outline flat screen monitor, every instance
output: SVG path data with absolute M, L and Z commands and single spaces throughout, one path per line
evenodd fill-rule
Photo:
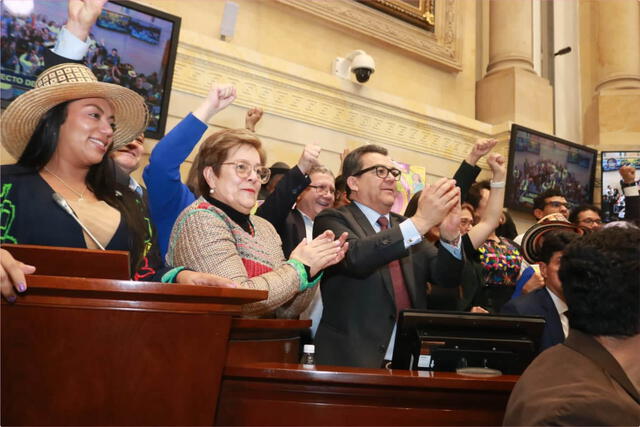
M 551 188 L 558 188 L 572 207 L 583 204 L 591 204 L 593 199 L 595 168 L 597 160 L 597 150 L 514 124 L 511 130 L 508 170 L 506 188 L 505 205 L 509 208 L 522 211 L 531 212 L 533 207 L 533 201 L 538 195 Z
M 397 329 L 392 364 L 393 369 L 427 370 L 453 372 L 461 368 L 486 368 L 499 371 L 504 374 L 521 374 L 538 353 L 545 320 L 539 317 L 419 310 L 405 310 L 400 313 Z
M 601 170 L 602 194 L 601 194 L 603 218 L 605 222 L 618 221 L 624 219 L 625 209 L 625 200 L 620 183 L 621 179 L 619 172 L 620 167 L 627 165 L 634 166 L 636 170 L 635 175 L 636 183 L 640 183 L 640 151 L 605 151 L 601 153 Z
M 118 84 L 132 89 L 144 97 L 150 112 L 150 121 L 145 133 L 147 137 L 160 139 L 164 134 L 175 61 L 181 18 L 158 10 L 129 1 L 112 1 L 106 3 L 89 35 L 90 49 L 83 61 L 94 73 L 100 81 Z M 25 15 L 11 9 L 6 1 L 2 3 L 2 55 L 0 67 L 0 78 L 2 107 L 6 108 L 17 96 L 34 87 L 36 78 L 44 68 L 43 50 L 53 47 L 59 33 L 67 18 L 67 0 L 62 0 L 33 2 L 33 10 Z

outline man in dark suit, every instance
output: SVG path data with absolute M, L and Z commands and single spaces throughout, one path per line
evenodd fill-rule
M 321 291 L 324 308 L 321 321 L 315 337 L 317 364 L 325 364 L 378 368 L 392 356 L 393 336 L 398 312 L 405 308 L 427 308 L 426 283 L 451 287 L 458 285 L 463 264 L 459 239 L 459 202 L 460 192 L 453 180 L 443 178 L 434 185 L 425 186 L 416 213 L 409 219 L 390 212 L 396 196 L 396 182 L 401 176 L 384 147 L 368 144 L 350 152 L 343 162 L 343 173 L 347 178 L 348 193 L 352 203 L 337 209 L 328 209 L 321 212 L 314 221 L 314 236 L 330 228 L 337 236 L 348 231 L 349 250 L 341 263 L 325 271 Z M 439 249 L 421 238 L 429 229 L 440 223 L 442 244 Z
M 310 242 L 313 238 L 313 226 L 316 216 L 322 211 L 333 206 L 336 191 L 334 177 L 331 171 L 324 166 L 318 165 L 311 168 L 309 175 L 311 182 L 298 198 L 294 209 L 292 209 L 286 219 L 284 226 L 277 230 L 282 240 L 282 246 L 285 258 L 289 258 L 292 251 L 306 237 Z M 310 334 L 311 338 L 314 338 L 320 319 L 323 307 L 319 289 L 316 287 L 314 298 L 307 308 L 300 315 L 300 319 L 312 319 L 312 324 Z
M 520 296 L 511 300 L 502 307 L 501 313 L 508 314 L 541 316 L 545 318 L 546 323 L 539 351 L 541 352 L 548 348 L 565 341 L 569 329 L 568 320 L 566 313 L 567 307 L 562 289 L 562 285 L 558 276 L 558 272 L 563 251 L 566 245 L 579 236 L 575 233 L 564 231 L 552 231 L 545 236 L 541 247 L 539 265 L 541 274 L 544 279 L 545 286 L 534 291 Z

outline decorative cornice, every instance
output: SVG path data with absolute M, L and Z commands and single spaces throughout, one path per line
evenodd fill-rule
M 251 61 L 229 53 L 211 50 L 180 41 L 174 75 L 173 89 L 205 97 L 212 81 L 226 81 L 234 84 L 239 92 L 235 104 L 244 107 L 259 105 L 271 113 L 286 118 L 326 128 L 389 147 L 397 147 L 438 157 L 459 161 L 465 157 L 476 137 L 490 137 L 491 126 L 460 116 L 450 115 L 452 120 L 468 124 L 466 126 L 443 118 L 429 117 L 423 113 L 429 106 L 420 106 L 410 109 L 377 100 L 374 96 L 368 97 L 338 88 L 327 83 L 332 78 L 314 78 L 313 71 L 309 69 L 310 77 L 304 78 L 298 76 L 308 74 L 291 64 L 294 71 L 285 72 L 286 66 L 271 68 L 257 64 L 269 61 Z
M 355 31 L 364 35 L 389 44 L 395 48 L 404 50 L 449 71 L 462 71 L 462 52 L 461 45 L 462 22 L 461 15 L 458 10 L 458 0 L 440 0 L 435 2 L 435 29 L 433 33 L 404 22 L 399 19 L 351 0 L 312 1 L 306 0 L 276 0 L 281 3 L 329 21 L 347 31 Z

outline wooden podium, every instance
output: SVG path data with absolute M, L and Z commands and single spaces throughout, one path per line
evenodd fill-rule
M 213 425 L 215 417 L 221 378 L 225 362 L 232 317 L 240 315 L 241 305 L 266 298 L 267 291 L 199 286 L 47 276 L 29 276 L 27 280 L 28 291 L 13 304 L 2 301 L 1 319 L 2 357 L 1 363 L 2 385 L 1 424 L 6 425 Z
M 301 365 L 274 363 L 247 363 L 242 365 L 230 366 L 225 368 L 215 425 L 270 426 L 296 425 L 301 426 L 375 426 L 403 425 L 426 426 L 501 425 L 509 396 L 518 376 L 502 376 L 491 378 L 465 377 L 454 373 L 319 366 L 307 370 Z
M 240 319 L 241 305 L 267 298 L 267 291 L 59 276 L 68 273 L 54 258 L 59 249 L 44 255 L 37 249 L 27 256 L 43 256 L 50 265 L 45 271 L 58 276 L 27 276 L 28 291 L 11 304 L 1 301 L 1 424 L 9 425 L 500 425 L 511 389 L 518 378 L 507 376 L 485 379 L 459 377 L 455 374 L 325 367 L 306 369 L 297 364 L 301 333 L 310 326 L 310 321 L 270 319 Z M 105 261 L 104 252 L 80 253 L 89 267 Z M 125 271 L 102 270 L 107 274 L 121 276 Z M 119 262 L 120 268 L 128 267 L 128 263 Z M 85 267 L 82 273 L 95 273 Z

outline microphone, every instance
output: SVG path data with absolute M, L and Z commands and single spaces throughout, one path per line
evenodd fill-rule
M 64 198 L 58 193 L 54 192 L 52 196 L 54 200 L 61 208 L 75 219 L 75 220 L 87 234 L 95 243 L 101 250 L 106 250 L 102 245 L 96 238 L 80 220 Z
M 571 52 L 572 50 L 573 49 L 569 46 L 568 46 L 561 49 L 553 54 L 554 57 L 557 56 L 563 55 Z

